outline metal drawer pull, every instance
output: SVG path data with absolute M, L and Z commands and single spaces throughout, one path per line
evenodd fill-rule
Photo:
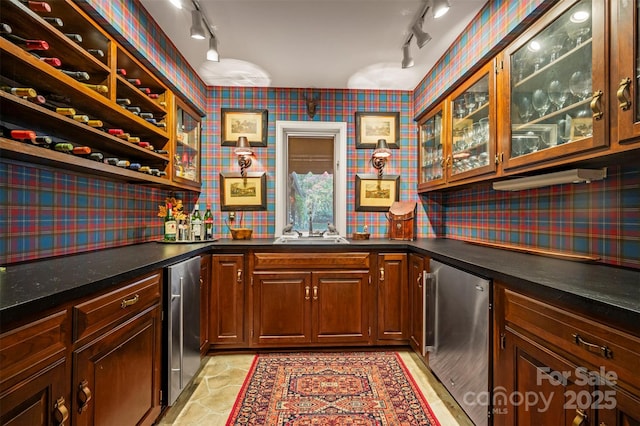
M 65 405 L 65 401 L 64 397 L 59 397 L 54 406 L 54 418 L 57 425 L 63 425 L 66 420 L 67 422 L 69 415 L 69 411 Z
M 422 288 L 422 272 L 420 272 L 417 278 L 417 284 L 418 288 Z
M 629 99 L 628 95 L 631 82 L 631 79 L 628 77 L 622 79 L 619 84 L 619 87 L 617 91 L 617 97 L 619 101 L 619 107 L 624 111 L 629 110 L 631 106 L 631 99 Z
M 305 286 L 305 300 L 310 300 L 310 288 L 309 286 Z
M 600 103 L 603 93 L 600 89 L 599 91 L 594 92 L 592 99 L 590 103 L 590 107 L 593 113 L 592 115 L 594 120 L 600 120 L 603 116 L 604 112 L 603 114 Z
M 92 396 L 91 392 L 88 386 L 88 380 L 83 380 L 79 385 L 78 396 L 77 394 L 77 399 L 79 403 L 78 412 L 81 413 L 87 409 L 89 401 L 91 400 Z
M 385 272 L 383 267 L 382 267 L 380 268 L 379 269 L 379 273 L 380 273 L 379 277 L 379 281 L 384 281 Z
M 313 300 L 318 300 L 318 286 L 314 286 L 313 289 Z
M 133 298 L 129 299 L 126 299 L 122 300 L 121 304 L 121 308 L 123 309 L 129 306 L 136 304 L 139 300 L 139 296 L 137 293 Z
M 577 410 L 576 408 L 576 417 L 573 419 L 572 426 L 584 426 L 588 424 L 587 421 L 587 415 L 583 410 L 578 408 Z
M 613 352 L 606 346 L 602 346 L 588 342 L 582 339 L 580 335 L 575 332 L 572 336 L 576 344 L 583 347 L 591 352 L 598 353 L 605 358 L 609 359 L 613 359 Z
M 242 276 L 243 272 L 242 269 L 239 269 L 237 272 L 237 282 L 240 283 L 242 282 Z

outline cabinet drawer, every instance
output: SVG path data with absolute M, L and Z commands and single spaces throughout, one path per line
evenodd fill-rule
M 91 299 L 73 307 L 73 334 L 74 342 L 86 337 L 109 325 L 113 325 L 124 319 L 132 316 L 142 311 L 146 308 L 160 301 L 161 293 L 161 283 L 162 273 L 158 271 L 124 284 L 119 289 Z
M 370 264 L 370 253 L 347 252 L 343 253 L 329 253 L 324 252 L 320 253 L 254 253 L 254 269 L 300 269 L 311 268 L 315 270 L 320 269 L 338 269 L 342 268 L 355 269 L 368 269 Z
M 640 388 L 640 377 L 637 373 L 637 369 L 640 364 L 640 339 L 632 335 L 539 301 L 513 292 L 505 289 L 505 319 L 507 324 L 524 331 L 536 340 L 541 340 L 545 346 L 550 344 L 564 351 L 570 356 L 577 359 L 578 365 L 591 369 L 598 370 L 602 366 L 607 373 L 615 373 L 620 380 Z
M 67 310 L 61 310 L 46 317 L 9 331 L 0 334 L 0 394 L 21 380 L 53 362 L 64 357 L 68 333 Z

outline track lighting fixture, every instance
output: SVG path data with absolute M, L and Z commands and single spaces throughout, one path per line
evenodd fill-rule
M 212 34 L 209 40 L 209 49 L 207 50 L 207 54 L 206 58 L 210 61 L 219 62 L 219 56 L 216 36 Z
M 417 20 L 412 27 L 412 33 L 416 40 L 418 47 L 421 48 L 433 38 L 427 32 L 422 31 L 422 25 L 423 21 L 421 17 L 421 19 Z
M 192 14 L 192 25 L 190 30 L 190 34 L 192 38 L 200 40 L 205 39 L 205 31 L 202 25 L 202 16 L 201 12 L 197 9 L 196 9 L 191 12 Z
M 441 17 L 445 14 L 447 13 L 450 8 L 450 4 L 448 0 L 432 0 L 432 9 L 433 17 L 436 19 Z
M 409 49 L 409 41 L 408 41 L 404 44 L 403 49 L 402 69 L 413 67 L 414 66 L 414 62 Z

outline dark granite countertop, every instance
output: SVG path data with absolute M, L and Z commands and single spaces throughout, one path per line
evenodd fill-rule
M 606 320 L 612 324 L 633 330 L 638 328 L 640 321 L 640 271 L 557 259 L 480 246 L 455 240 L 429 239 L 413 241 L 392 241 L 384 239 L 357 241 L 342 245 L 274 245 L 273 239 L 231 240 L 223 239 L 218 241 L 187 244 L 164 244 L 154 242 L 8 266 L 0 274 L 0 321 L 5 324 L 26 314 L 44 310 L 69 300 L 89 295 L 145 273 L 206 252 L 261 248 L 282 251 L 298 251 L 302 249 L 311 251 L 390 250 L 407 250 L 417 252 L 487 278 L 503 282 L 520 291 L 526 292 L 562 306 L 569 306 L 582 313 Z

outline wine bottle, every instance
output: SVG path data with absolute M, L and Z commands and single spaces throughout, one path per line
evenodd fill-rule
M 122 134 L 125 132 L 121 129 L 117 129 L 113 128 L 115 129 L 108 129 L 108 131 L 107 131 L 110 135 L 117 136 Z
M 2 135 L 7 138 L 13 139 L 21 142 L 30 141 L 36 138 L 36 134 L 33 130 L 19 129 L 10 129 L 2 125 Z
M 105 56 L 104 51 L 103 51 L 100 49 L 87 49 L 87 52 L 97 57 L 101 58 Z
M 148 97 L 152 99 L 157 99 L 159 98 L 159 94 L 155 93 L 152 93 L 148 94 Z
M 88 73 L 83 71 L 77 71 L 59 70 L 61 71 L 68 76 L 69 76 L 79 81 L 86 81 L 90 80 L 90 77 Z
M 32 11 L 37 12 L 44 12 L 49 13 L 52 11 L 51 7 L 47 2 L 43 1 L 36 1 L 20 0 L 20 2 L 28 6 Z
M 158 149 L 154 151 L 158 154 L 168 154 L 168 151 L 163 149 Z
M 191 233 L 193 240 L 199 241 L 202 240 L 202 220 L 199 209 L 199 204 L 195 204 L 194 211 L 191 218 Z
M 146 118 L 144 119 L 150 118 L 154 118 L 154 117 L 153 113 L 147 112 L 140 112 L 139 115 L 142 118 Z
M 157 175 L 159 173 L 159 169 L 154 168 L 150 168 L 152 169 L 149 169 L 148 173 L 152 175 Z
M 150 143 L 145 141 L 141 141 L 137 142 L 137 145 L 143 148 L 148 148 L 150 145 Z
M 144 173 L 149 173 L 150 167 L 148 166 L 141 166 L 139 170 L 137 171 Z
M 2 86 L 2 90 L 6 92 L 10 93 L 16 96 L 24 98 L 34 98 L 38 95 L 37 94 L 36 90 L 32 88 L 10 87 L 6 86 Z
M 64 143 L 57 143 L 53 145 L 54 150 L 61 152 L 69 153 L 72 152 L 73 148 L 74 148 L 72 144 L 70 143 L 62 142 Z
M 153 123 L 158 127 L 161 128 L 165 128 L 166 130 L 166 123 L 162 122 L 155 122 L 157 123 Z
M 141 81 L 139 79 L 135 78 L 128 78 L 127 81 L 132 84 L 136 86 L 140 86 L 141 85 Z
M 89 121 L 89 117 L 86 115 L 81 114 L 77 114 L 70 117 L 77 122 L 86 123 Z
M 40 60 L 56 68 L 61 66 L 62 64 L 61 60 L 59 58 L 49 57 L 39 57 Z
M 129 167 L 130 163 L 128 160 L 118 160 L 116 164 L 116 166 L 125 168 Z
M 138 87 L 139 90 L 146 94 L 150 94 L 151 92 L 152 91 L 148 88 L 144 87 Z
M 42 40 L 31 40 L 20 37 L 11 33 L 2 33 L 2 36 L 6 38 L 13 43 L 24 48 L 25 50 L 30 51 L 45 51 L 49 49 L 49 45 L 46 41 Z
M 64 35 L 70 39 L 71 40 L 77 43 L 82 43 L 83 39 L 81 35 L 76 33 L 65 33 Z
M 122 68 L 119 68 L 116 70 L 117 74 L 124 76 L 128 75 L 127 74 L 126 69 Z
M 124 140 L 128 140 L 128 139 L 130 136 L 130 134 L 125 132 L 117 135 L 115 136 L 117 137 Z
M 117 165 L 119 160 L 118 158 L 112 157 L 107 157 L 109 158 L 104 158 L 103 162 L 110 165 Z
M 116 101 L 117 104 L 121 106 L 129 106 L 131 103 L 130 99 L 126 98 L 117 98 Z
M 145 121 L 149 122 L 149 123 L 157 126 L 158 123 L 156 122 L 155 118 L 145 118 Z
M 104 158 L 104 156 L 102 153 L 98 152 L 93 152 L 88 155 L 89 160 L 90 159 L 96 161 L 102 162 Z
M 213 239 L 213 216 L 209 206 L 207 206 L 207 209 L 204 216 L 205 234 L 205 240 L 209 240 Z
M 74 108 L 66 107 L 54 107 L 56 112 L 59 114 L 66 116 L 72 117 L 76 115 L 76 111 Z
M 47 16 L 41 18 L 45 19 L 44 20 L 50 24 L 55 27 L 63 27 L 64 25 L 63 21 L 61 18 L 55 17 L 45 17 Z
M 140 112 L 140 107 L 136 106 L 127 106 L 126 109 L 131 112 L 135 114 L 139 114 Z
M 91 152 L 91 148 L 86 146 L 77 146 L 79 147 L 74 147 L 72 151 L 74 155 L 89 155 Z
M 41 95 L 37 95 L 37 96 L 27 99 L 31 102 L 35 104 L 42 105 L 46 105 L 46 99 L 45 97 Z
M 127 138 L 127 141 L 131 143 L 136 143 L 140 142 L 140 138 L 138 137 L 131 137 Z
M 127 167 L 132 170 L 137 171 L 141 168 L 141 165 L 138 163 L 132 163 Z
M 156 176 L 161 177 L 168 175 L 166 171 L 162 171 L 160 170 L 156 172 Z
M 177 221 L 173 215 L 172 206 L 171 202 L 166 205 L 166 215 L 164 219 L 164 239 L 167 241 L 176 241 L 177 227 Z
M 50 147 L 50 146 L 53 142 L 52 138 L 48 136 L 40 135 L 41 136 L 36 135 L 35 138 L 31 139 L 31 141 L 34 145 L 38 145 L 46 147 Z
M 105 85 L 97 85 L 93 84 L 81 83 L 82 84 L 86 87 L 99 93 L 105 94 L 108 93 L 109 88 Z

